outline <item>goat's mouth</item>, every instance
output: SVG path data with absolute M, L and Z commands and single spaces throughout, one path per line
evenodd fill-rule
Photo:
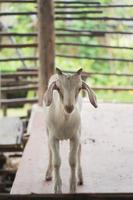
M 68 114 L 72 113 L 73 109 L 74 111 L 74 106 L 73 105 L 67 106 L 68 105 L 64 106 L 64 108 L 67 114 L 68 112 Z

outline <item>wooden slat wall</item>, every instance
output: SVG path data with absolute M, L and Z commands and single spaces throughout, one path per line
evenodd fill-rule
M 5 83 L 1 90 L 1 92 L 5 94 L 8 90 L 14 92 L 21 90 L 27 91 L 32 90 L 38 90 L 37 80 L 38 82 L 37 75 L 39 74 L 40 80 L 39 86 L 41 87 L 40 91 L 44 92 L 48 81 L 49 76 L 53 73 L 54 63 L 49 64 L 45 64 L 52 67 L 44 68 L 45 63 L 47 62 L 51 63 L 48 54 L 54 58 L 54 32 L 53 28 L 48 30 L 46 26 L 51 23 L 51 27 L 53 27 L 53 23 L 50 19 L 44 29 L 43 24 L 39 24 L 41 32 L 43 33 L 39 32 L 39 44 L 34 42 L 30 44 L 0 44 L 0 49 L 11 48 L 9 49 L 30 48 L 37 48 L 38 46 L 42 49 L 39 56 L 40 63 L 41 69 L 39 73 L 35 71 L 31 69 L 31 71 L 23 70 L 21 72 L 17 72 L 13 74 L 2 74 L 2 84 Z M 70 0 L 69 2 L 60 0 L 61 1 L 54 1 L 55 7 L 55 12 L 53 16 L 54 20 L 79 20 L 108 21 L 132 21 L 133 19 L 131 16 L 130 18 L 124 17 L 107 17 L 109 16 L 101 17 L 100 15 L 103 11 L 103 10 L 111 7 L 115 9 L 120 8 L 126 8 L 133 7 L 133 4 L 111 4 L 109 5 L 105 4 L 101 5 L 99 1 L 95 1 L 90 2 L 86 1 L 74 1 Z M 132 35 L 133 32 L 127 31 L 103 31 L 95 30 L 97 31 L 87 30 L 78 30 L 67 28 L 66 29 L 56 28 L 55 31 L 55 35 L 57 39 L 63 37 L 73 38 L 77 37 L 103 37 L 107 35 L 115 34 L 120 35 Z M 104 62 L 116 62 L 132 63 L 133 59 L 115 58 L 97 57 L 73 55 L 70 55 L 62 53 L 56 53 L 56 57 L 61 57 L 65 59 L 84 59 L 97 61 Z M 91 44 L 87 44 L 74 42 L 59 42 L 55 42 L 56 47 L 61 46 L 68 46 L 68 48 L 75 47 L 101 48 L 111 49 L 126 50 L 133 50 L 131 46 L 102 45 Z M 123 73 L 117 73 L 92 72 L 88 73 L 83 73 L 83 78 L 85 79 L 91 76 L 113 76 L 132 77 L 133 74 Z M 6 106 L 21 102 L 25 104 L 27 102 L 33 103 L 37 101 L 37 98 L 29 99 L 25 98 L 15 99 L 8 99 L 4 98 L 1 100 L 1 104 Z M 17 37 L 26 37 L 37 38 L 37 32 L 32 33 L 0 32 L 0 37 L 10 37 L 8 36 Z M 7 63 L 14 61 L 16 62 L 16 66 L 18 61 L 37 61 L 39 57 L 31 56 L 29 57 L 23 57 L 19 58 L 15 57 L 9 58 L 0 58 L 0 63 Z M 27 17 L 31 15 L 36 15 L 38 11 L 34 10 L 36 11 L 24 12 L 18 11 L 13 13 L 8 11 L 0 13 L 0 16 L 10 16 L 12 17 L 18 15 L 27 15 Z M 106 87 L 94 87 L 95 90 L 102 90 L 123 91 L 133 91 L 133 87 Z M 24 78 L 26 84 L 15 85 L 10 87 L 6 84 L 5 86 L 6 80 L 12 77 L 14 81 L 17 77 Z M 26 3 L 37 4 L 36 0 L 20 0 L 22 1 L 14 0 L 10 0 L 6 1 L 4 0 L 0 0 L 0 3 Z M 43 4 L 41 0 L 37 2 L 41 5 L 40 9 L 38 6 L 39 15 L 40 19 L 39 22 L 41 21 L 41 17 L 44 18 L 46 13 L 48 9 L 41 11 Z M 52 42 L 52 46 L 49 46 L 49 48 L 45 49 L 44 34 L 47 30 L 48 36 L 46 39 L 46 42 L 51 37 Z M 82 16 L 83 13 L 94 14 L 94 17 L 83 17 Z M 75 10 L 64 11 L 64 10 L 67 7 Z M 45 60 L 43 55 L 40 54 L 45 51 L 46 53 Z M 27 77 L 30 77 L 30 82 L 26 82 Z M 72 17 L 66 17 L 65 14 L 68 14 Z M 82 12 L 82 7 L 87 9 Z M 95 17 L 96 13 L 99 17 Z M 41 75 L 45 73 L 45 77 Z M 81 10 L 78 10 L 79 7 Z M 33 82 L 31 81 L 33 78 Z

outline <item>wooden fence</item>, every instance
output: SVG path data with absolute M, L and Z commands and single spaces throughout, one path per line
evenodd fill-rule
M 31 103 L 35 103 L 38 99 L 36 96 L 31 99 L 26 98 L 28 97 L 12 98 L 7 98 L 7 93 L 15 93 L 19 91 L 26 92 L 32 90 L 37 91 L 39 87 L 43 87 L 39 85 L 45 85 L 45 88 L 42 89 L 45 90 L 48 80 L 48 78 L 53 71 L 53 66 L 55 64 L 51 61 L 51 69 L 46 68 L 42 68 L 38 72 L 38 68 L 24 68 L 19 70 L 14 73 L 1 73 L 1 88 L 2 98 L 0 99 L 0 103 L 4 110 L 5 116 L 7 107 L 19 104 Z M 115 9 L 120 8 L 133 8 L 133 4 L 102 4 L 98 1 L 74 1 L 70 0 L 70 1 L 61 0 L 59 1 L 54 1 L 54 16 L 53 20 L 58 21 L 71 21 L 75 20 L 82 21 L 82 20 L 89 21 L 99 21 L 97 22 L 106 21 L 114 21 L 129 22 L 133 20 L 133 17 L 110 17 L 106 16 L 102 17 L 100 16 L 104 10 L 111 7 Z M 19 50 L 23 48 L 31 48 L 35 49 L 39 47 L 40 48 L 47 53 L 48 50 L 54 59 L 54 55 L 66 59 L 82 59 L 98 61 L 105 62 L 113 62 L 132 63 L 133 59 L 123 58 L 119 57 L 115 58 L 110 57 L 86 56 L 74 55 L 62 53 L 61 52 L 54 54 L 54 47 L 46 49 L 44 43 L 42 43 L 43 34 L 45 30 L 51 31 L 48 29 L 49 23 L 53 23 L 49 17 L 44 29 L 43 32 L 39 31 L 39 43 L 33 41 L 33 38 L 37 38 L 37 32 L 20 33 L 18 32 L 7 32 L 4 30 L 0 32 L 0 38 L 13 37 L 27 37 L 32 38 L 33 43 L 27 44 L 8 44 L 0 43 L 0 50 L 5 49 L 15 49 Z M 55 28 L 55 37 L 57 38 L 94 37 L 104 37 L 107 35 L 132 35 L 133 32 L 127 31 L 115 31 L 85 30 L 80 30 L 69 28 Z M 129 46 L 107 45 L 89 44 L 77 42 L 60 42 L 55 40 L 55 47 L 63 46 L 67 46 L 68 48 L 77 47 L 99 48 L 124 50 L 133 50 L 133 46 Z M 39 60 L 42 66 L 46 60 L 42 59 L 43 55 L 42 56 L 40 52 L 39 56 L 25 56 L 21 55 L 20 57 L 0 57 L 0 64 L 4 62 L 6 66 L 10 62 L 15 61 L 17 66 L 17 61 L 21 61 L 23 62 L 28 61 L 35 62 Z M 18 12 L 12 12 L 8 11 L 0 13 L 0 17 L 5 16 L 11 17 L 16 16 L 26 16 L 37 15 L 37 13 L 40 20 L 49 15 L 49 10 L 44 8 L 43 13 L 39 12 L 42 8 L 42 7 L 38 8 L 38 13 L 36 10 L 28 12 L 16 11 Z M 87 77 L 102 76 L 130 77 L 133 77 L 133 74 L 129 73 L 108 73 L 102 72 L 96 71 L 98 72 L 83 72 L 83 77 L 85 81 Z M 101 90 L 122 91 L 133 91 L 133 88 L 130 84 L 128 87 L 122 86 L 124 87 L 112 87 L 98 86 L 92 88 L 97 91 Z M 13 3 L 17 3 L 21 4 L 25 3 L 34 4 L 36 7 L 37 1 L 35 0 L 20 0 L 22 1 L 14 0 L 0 0 L 0 4 Z M 91 17 L 88 16 L 86 17 L 81 14 L 87 14 L 91 14 Z M 43 29 L 43 25 L 41 23 L 39 26 L 41 31 Z M 38 85 L 38 74 L 41 81 L 40 81 Z M 48 58 L 46 63 L 50 62 L 50 59 Z M 45 74 L 45 79 L 41 77 Z M 54 39 L 54 36 L 51 36 L 52 40 Z M 54 31 L 52 30 L 51 35 Z M 52 7 L 48 9 L 53 9 Z

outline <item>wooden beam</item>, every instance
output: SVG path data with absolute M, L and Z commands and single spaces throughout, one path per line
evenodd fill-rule
M 0 44 L 0 48 L 36 48 L 37 47 L 37 43 L 34 43 L 30 44 Z
M 39 194 L 21 195 L 17 194 L 17 195 L 4 194 L 0 194 L 0 199 L 3 200 L 10 200 L 8 199 L 15 200 L 48 200 L 82 200 L 80 199 L 89 200 L 122 200 L 132 200 L 133 198 L 133 193 L 79 193 L 75 194 Z
M 15 36 L 22 37 L 36 37 L 37 35 L 37 33 L 13 33 L 9 32 L 11 33 L 4 32 L 0 32 L 0 36 L 5 36 L 3 37 L 7 36 L 6 37 L 12 36 L 17 37 Z
M 8 106 L 12 105 L 16 105 L 20 103 L 26 104 L 24 103 L 31 103 L 29 104 L 34 103 L 36 103 L 38 99 L 39 98 L 35 97 L 31 99 L 23 98 L 9 99 L 1 99 L 0 102 L 1 105 L 8 105 Z
M 82 199 L 87 200 L 117 200 L 125 200 L 132 199 L 133 197 L 133 193 L 118 193 L 114 194 L 110 193 L 99 193 L 101 194 L 93 193 L 88 193 L 68 194 L 40 194 L 22 195 L 14 195 L 6 194 L 2 193 L 4 194 L 0 194 L 0 199 L 3 200 L 10 200 L 8 199 L 15 200 L 24 200 L 22 199 L 29 200 L 63 200 L 61 199 L 68 200 L 78 200 Z
M 8 92 L 24 91 L 35 90 L 39 89 L 38 88 L 38 85 L 36 84 L 32 84 L 28 85 L 16 86 L 8 87 L 10 86 L 4 87 L 1 88 L 1 92 L 7 93 Z
M 1 11 L 0 16 L 11 16 L 22 15 L 26 16 L 25 15 L 27 16 L 28 15 L 36 15 L 38 13 L 34 12 L 2 12 Z
M 118 62 L 116 61 L 121 62 L 133 62 L 133 59 L 129 59 L 119 58 L 110 58 L 96 57 L 83 56 L 73 55 L 58 54 L 56 54 L 57 57 L 68 58 L 73 59 L 71 58 L 76 59 L 85 59 L 92 60 L 107 61 L 111 61 Z
M 26 61 L 26 60 L 30 61 L 34 61 L 38 60 L 38 57 L 24 57 L 20 58 L 16 57 L 17 58 L 4 58 L 0 59 L 0 62 L 6 62 L 19 61 Z
M 7 1 L 3 0 L 0 0 L 0 3 L 36 3 L 36 1 L 34 0 L 20 0 L 22 1 L 18 0 L 5 0 Z
M 123 31 L 111 31 L 97 30 L 88 30 L 86 29 L 82 30 L 78 29 L 74 29 L 66 28 L 68 29 L 64 28 L 56 28 L 56 31 L 73 32 L 82 33 L 91 33 L 96 34 L 94 33 L 108 34 L 131 34 L 132 36 L 133 32 Z
M 64 47 L 73 46 L 77 46 L 75 47 L 80 46 L 78 47 L 83 46 L 84 47 L 99 48 L 107 48 L 118 49 L 122 49 L 133 50 L 133 47 L 125 46 L 119 46 L 105 45 L 99 45 L 93 44 L 79 43 L 73 42 L 75 43 L 71 42 L 56 42 L 56 45 L 59 46 L 66 46 Z
M 49 78 L 54 71 L 55 54 L 54 50 L 55 46 L 54 41 L 54 17 L 53 0 L 47 0 L 43 1 L 41 0 L 36 1 L 38 2 L 38 28 L 39 26 L 38 34 L 39 52 L 39 104 L 42 105 L 42 101 L 43 95 L 46 89 L 48 82 Z
M 55 1 L 56 4 L 95 4 L 100 5 L 100 2 L 97 1 L 97 2 L 90 1 L 92 2 L 88 1 L 69 1 L 71 0 L 67 1 L 63 1 L 59 0 L 61 1 Z
M 55 17 L 55 20 L 59 20 L 57 21 L 64 20 L 86 20 L 99 21 L 103 20 L 104 21 L 111 21 L 109 20 L 114 21 L 133 21 L 133 17 L 127 18 L 123 17 L 119 18 L 121 17 L 108 17 L 104 16 L 106 17 Z
M 133 4 L 103 4 L 99 5 L 58 5 L 54 7 L 58 9 L 71 8 L 72 10 L 72 8 L 76 9 L 77 8 L 83 9 L 81 8 L 129 8 L 133 7 Z

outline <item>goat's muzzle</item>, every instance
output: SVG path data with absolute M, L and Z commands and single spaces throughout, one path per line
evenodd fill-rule
M 73 105 L 67 105 L 64 107 L 66 112 L 69 113 L 71 113 L 73 111 L 74 107 Z

